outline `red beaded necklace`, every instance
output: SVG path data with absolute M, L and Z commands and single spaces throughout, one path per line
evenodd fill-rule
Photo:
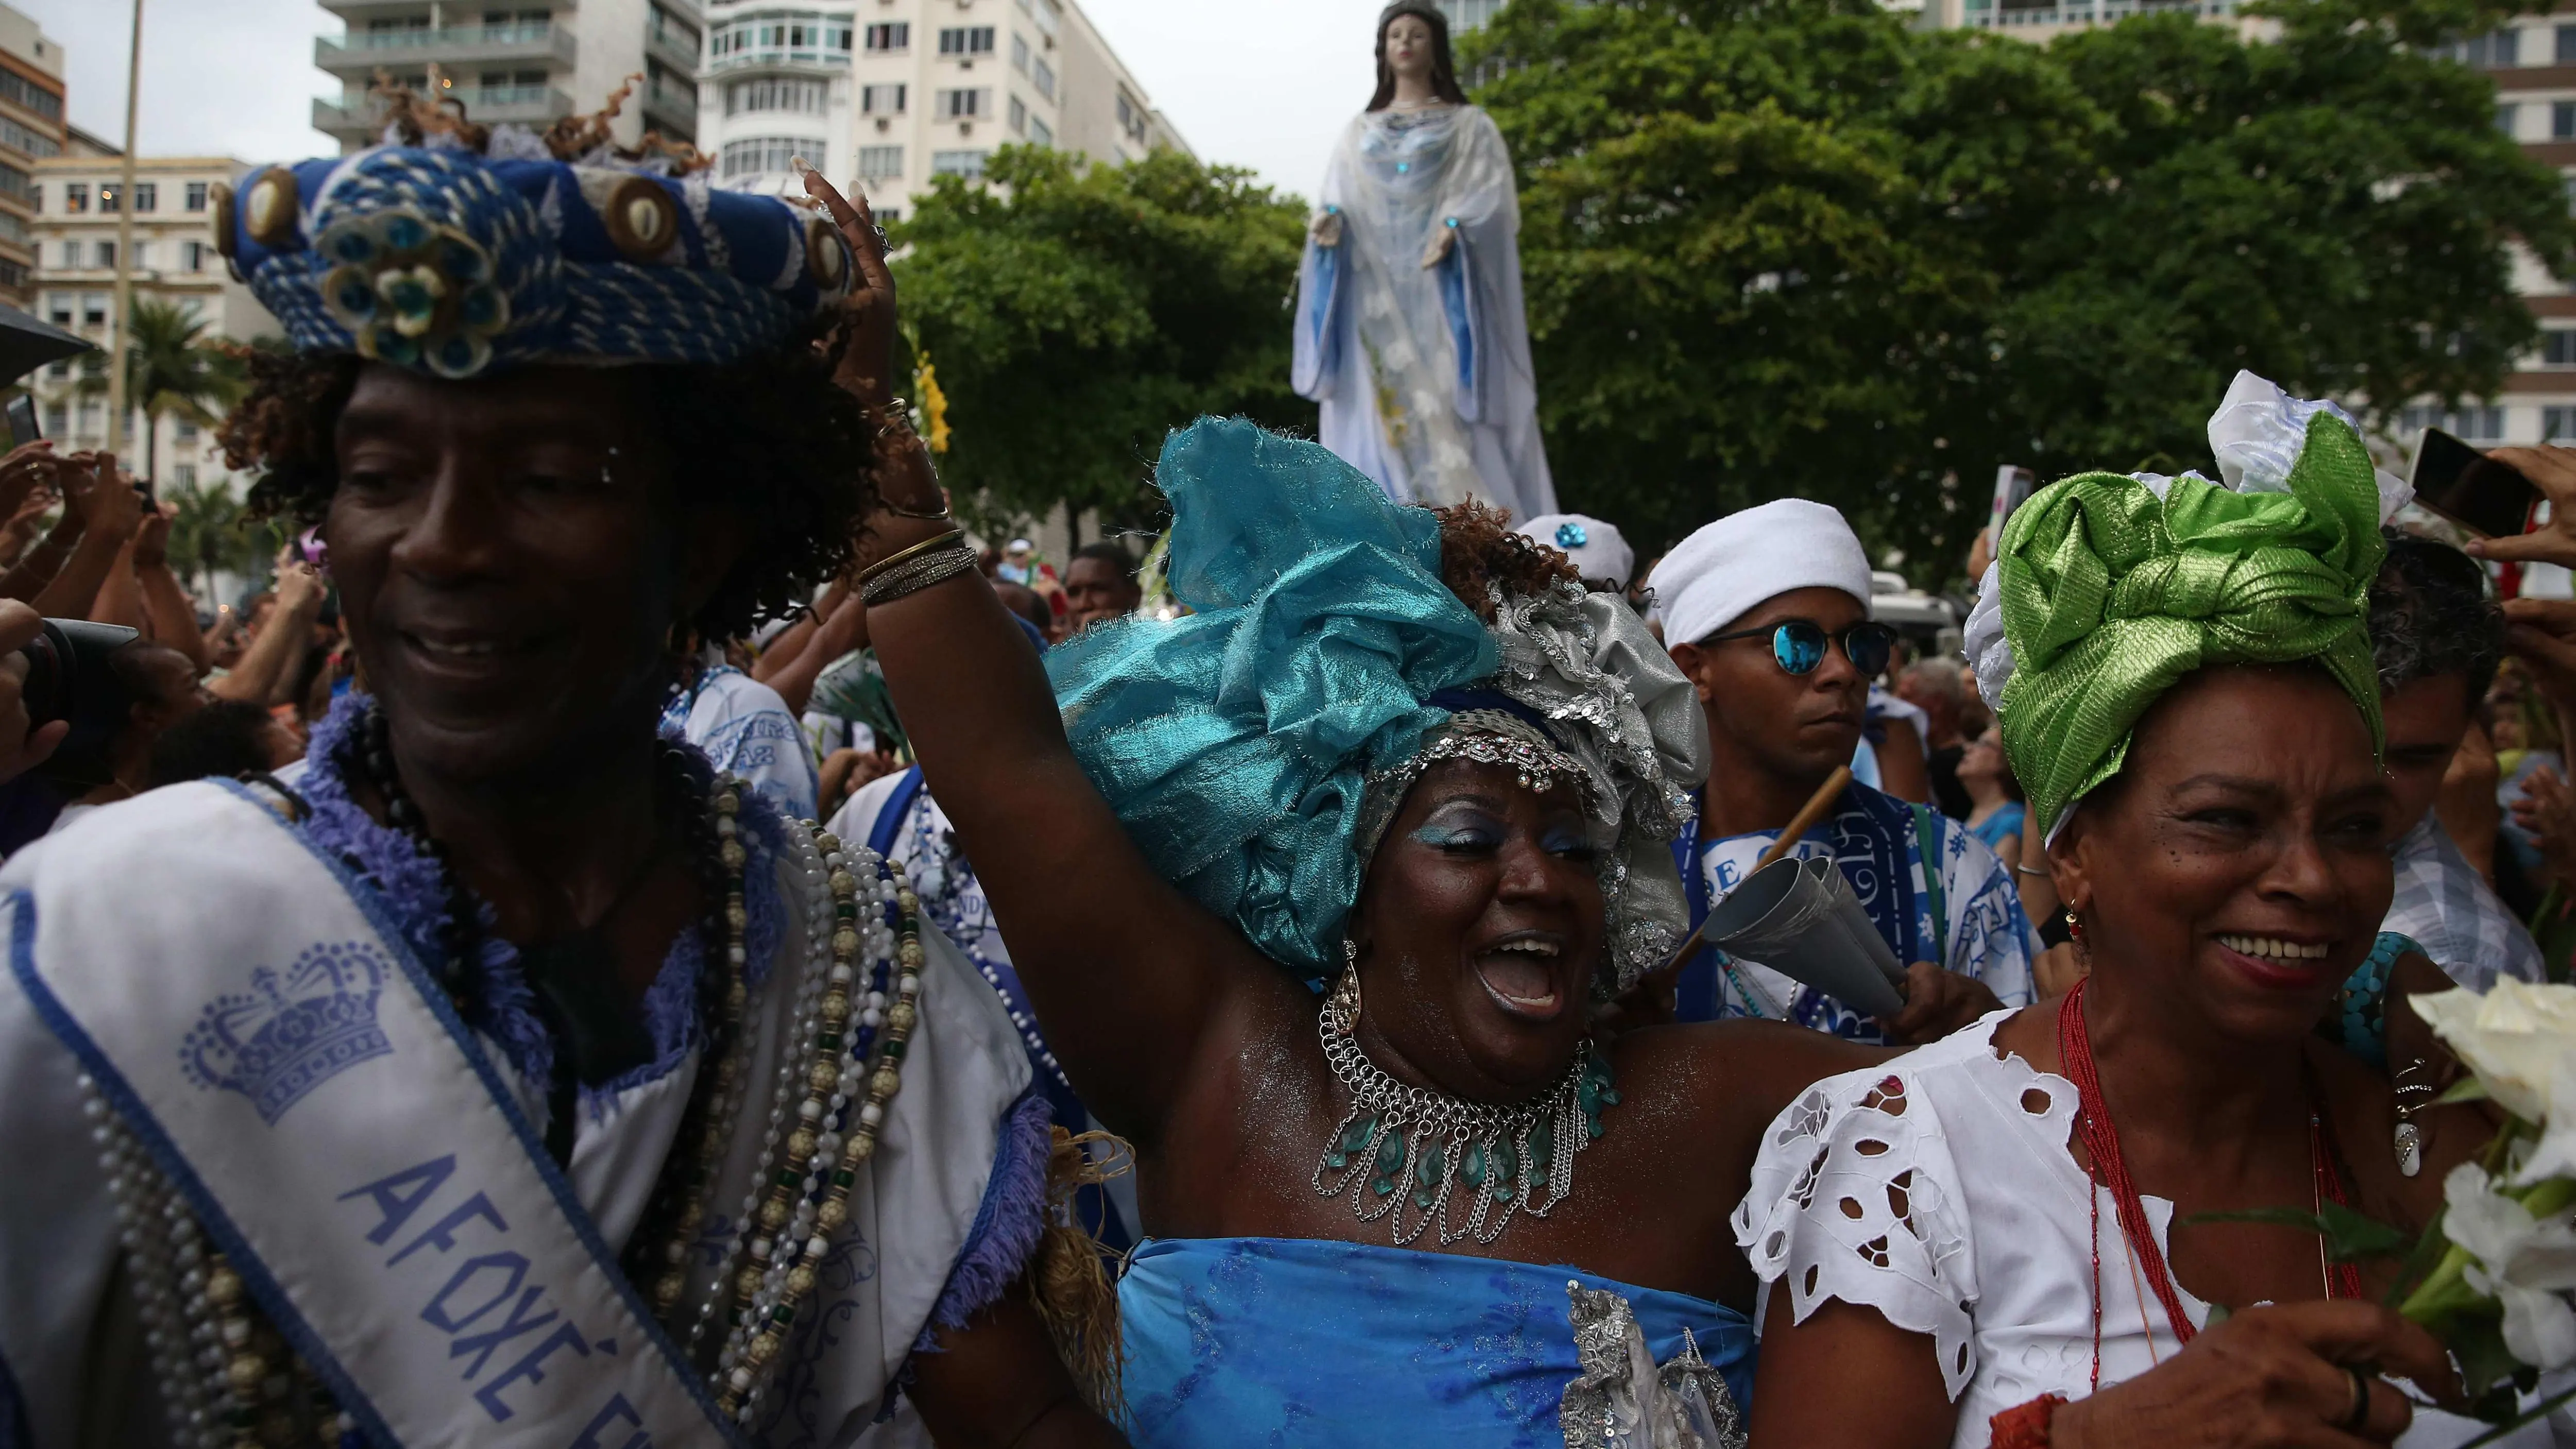
M 2062 1071 L 2080 1094 L 2076 1129 L 2093 1165 L 2088 1176 L 2110 1190 L 2121 1231 L 2148 1286 L 2162 1306 L 2178 1342 L 2187 1346 L 2196 1334 L 2148 1220 L 2138 1188 L 2130 1174 L 2098 1078 L 2082 1005 L 2086 982 L 2080 982 L 2062 1000 L 2057 1020 Z M 2339 1173 L 2334 1168 L 2321 1115 L 2312 1107 L 2310 1119 L 2313 1183 L 2318 1201 L 2347 1202 Z M 2093 1389 L 2101 1387 L 2101 1260 L 2099 1236 L 2099 1194 L 2092 1194 Z M 2362 1289 L 2356 1264 L 2326 1264 L 2324 1275 L 2327 1298 L 2358 1298 Z

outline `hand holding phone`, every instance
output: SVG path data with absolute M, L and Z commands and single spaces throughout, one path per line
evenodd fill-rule
M 2547 445 L 2496 449 L 2484 455 L 2481 461 L 2511 470 L 2537 500 L 2546 500 L 2550 508 L 2549 522 L 2536 531 L 2478 529 L 2489 536 L 2470 538 L 2463 547 L 2474 557 L 2503 562 L 2548 562 L 2576 568 L 2576 448 Z M 2452 515 L 2428 497 L 2425 505 L 2447 517 Z M 2422 456 L 2419 452 L 2418 471 L 2422 470 Z M 2435 433 L 2428 431 L 2428 443 Z

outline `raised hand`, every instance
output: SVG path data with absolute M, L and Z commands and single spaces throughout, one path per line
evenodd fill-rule
M 892 399 L 893 346 L 897 333 L 897 302 L 895 284 L 888 267 L 883 233 L 876 227 L 863 194 L 856 203 L 846 198 L 817 170 L 798 160 L 807 195 L 821 203 L 857 258 L 860 284 L 850 294 L 837 332 L 838 382 L 873 410 Z

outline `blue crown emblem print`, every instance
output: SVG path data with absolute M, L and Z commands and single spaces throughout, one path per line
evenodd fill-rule
M 228 1089 L 249 1096 L 264 1122 L 273 1126 L 282 1114 L 323 1082 L 360 1063 L 391 1054 L 391 1044 L 377 1023 L 377 1004 L 390 963 L 373 945 L 351 942 L 310 946 L 283 972 L 262 967 L 252 973 L 250 993 L 223 995 L 207 1005 L 179 1050 L 183 1071 L 200 1090 Z

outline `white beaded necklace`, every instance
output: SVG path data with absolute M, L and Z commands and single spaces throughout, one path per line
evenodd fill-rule
M 707 1382 L 722 1412 L 751 1427 L 794 1325 L 901 1084 L 900 1065 L 920 1016 L 919 900 L 885 858 L 790 820 L 783 831 L 806 947 L 791 980 L 771 979 L 794 990 L 788 1034 L 747 1193 L 680 1345 L 692 1359 L 721 1311 L 727 1332 Z M 238 1273 L 206 1241 L 193 1213 L 83 1072 L 79 1079 L 172 1438 L 186 1449 L 244 1449 L 305 1439 L 335 1449 L 355 1426 L 264 1318 Z M 696 1184 L 656 1259 L 667 1266 L 651 1297 L 671 1329 L 706 1200 L 750 1093 L 746 1067 L 755 1033 L 742 1029 L 749 1004 L 743 871 L 769 854 L 735 819 L 746 782 L 720 777 L 711 801 L 727 881 L 725 950 L 707 969 L 727 972 L 725 1052 L 705 1075 L 701 1135 L 676 1143 L 662 1173 L 695 1174 Z

